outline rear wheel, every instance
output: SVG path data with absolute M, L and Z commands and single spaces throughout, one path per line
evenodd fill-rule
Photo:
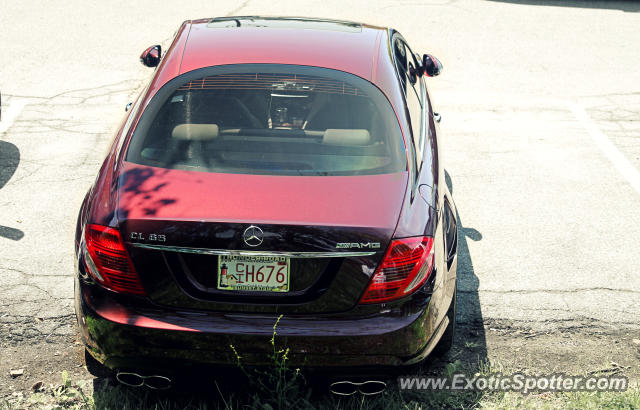
M 457 286 L 454 292 L 452 300 L 447 312 L 446 317 L 448 318 L 449 322 L 440 340 L 434 349 L 433 354 L 436 356 L 442 356 L 446 354 L 452 347 L 454 343 L 455 338 L 456 316 L 456 306 Z

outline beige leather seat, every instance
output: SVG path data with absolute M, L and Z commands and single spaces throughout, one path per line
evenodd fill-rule
M 322 143 L 325 144 L 345 146 L 363 146 L 370 145 L 371 141 L 371 137 L 369 131 L 365 129 L 327 129 L 323 135 Z

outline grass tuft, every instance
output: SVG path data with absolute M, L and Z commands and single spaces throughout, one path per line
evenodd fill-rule
M 258 408 L 267 410 L 274 409 L 295 408 L 299 409 L 315 407 L 310 403 L 311 390 L 306 385 L 306 381 L 298 368 L 293 369 L 289 366 L 288 359 L 290 349 L 285 347 L 279 347 L 276 341 L 277 327 L 282 317 L 281 314 L 274 323 L 272 337 L 270 341 L 272 351 L 271 356 L 272 366 L 265 370 L 245 367 L 242 362 L 242 358 L 233 345 L 230 346 L 236 357 L 238 366 L 249 381 L 249 385 L 253 388 L 249 403 L 252 408 Z

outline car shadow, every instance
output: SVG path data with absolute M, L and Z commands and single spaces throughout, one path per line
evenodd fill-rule
M 612 1 L 602 0 L 488 0 L 490 1 L 526 5 L 545 6 L 566 7 L 595 9 L 611 9 L 620 10 L 626 12 L 640 12 L 640 2 L 633 0 L 617 0 Z
M 459 213 L 456 208 L 456 217 L 458 225 L 458 254 L 457 277 L 458 284 L 457 307 L 457 326 L 456 340 L 451 359 L 456 359 L 457 355 L 463 360 L 466 368 L 472 368 L 483 365 L 487 358 L 486 338 L 482 310 L 479 298 L 479 279 L 475 272 L 468 244 L 469 240 L 476 242 L 482 240 L 482 234 L 475 229 L 464 225 Z M 453 196 L 453 187 L 450 175 L 445 170 L 445 179 L 450 192 Z
M 2 189 L 8 182 L 14 174 L 20 161 L 20 151 L 14 144 L 0 140 L 0 189 Z M 16 241 L 20 240 L 25 235 L 22 231 L 18 229 L 0 225 L 0 237 Z

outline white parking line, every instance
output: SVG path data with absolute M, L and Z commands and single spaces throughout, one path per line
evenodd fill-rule
M 568 107 L 577 120 L 582 125 L 598 147 L 611 162 L 613 165 L 640 195 L 640 173 L 618 149 L 611 141 L 606 134 L 601 131 L 593 120 L 589 116 L 584 108 L 577 103 L 569 102 Z
M 2 116 L 0 122 L 0 135 L 4 134 L 9 128 L 13 123 L 23 109 L 28 103 L 28 100 L 20 99 L 13 99 L 13 97 L 7 107 L 3 107 Z
M 583 106 L 576 102 L 560 99 L 541 99 L 537 98 L 525 99 L 514 98 L 501 101 L 501 105 L 523 109 L 540 109 L 540 107 L 546 107 L 560 109 L 564 110 L 568 109 L 589 135 L 596 145 L 612 164 L 617 171 L 623 176 L 636 191 L 640 194 L 640 172 L 611 141 L 607 135 L 601 131 L 595 122 L 588 114 Z M 487 104 L 485 100 L 476 98 L 461 97 L 460 95 L 452 95 L 439 103 L 445 106 L 452 106 L 460 105 L 460 101 L 465 101 L 465 105 L 480 105 L 485 109 Z

